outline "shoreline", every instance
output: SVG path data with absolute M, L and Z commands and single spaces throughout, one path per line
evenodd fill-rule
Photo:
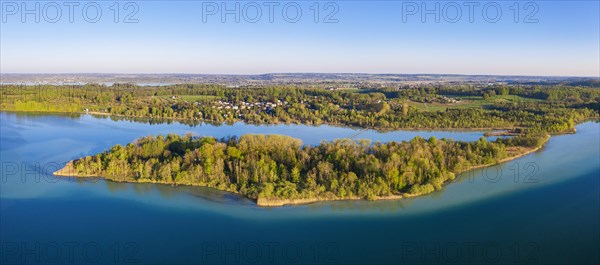
M 530 148 L 529 150 L 525 150 L 524 152 L 516 154 L 517 155 L 507 157 L 500 160 L 496 163 L 472 166 L 467 169 L 464 170 L 457 173 L 458 174 L 464 173 L 464 172 L 468 171 L 487 167 L 491 166 L 508 162 L 524 156 L 528 155 L 537 151 L 543 148 L 550 138 L 550 135 L 547 135 L 545 139 L 543 144 L 538 147 Z
M 27 113 L 46 114 L 48 115 L 57 114 L 85 115 L 111 117 L 119 118 L 153 120 L 168 121 L 183 122 L 198 122 L 202 124 L 222 125 L 226 124 L 243 123 L 247 125 L 264 125 L 268 126 L 285 125 L 301 125 L 317 127 L 322 126 L 327 126 L 352 129 L 361 131 L 362 130 L 371 130 L 381 132 L 406 131 L 425 131 L 432 132 L 436 131 L 449 132 L 481 132 L 485 133 L 487 131 L 508 131 L 523 127 L 519 126 L 503 127 L 474 127 L 464 128 L 456 127 L 454 128 L 414 127 L 382 128 L 372 127 L 363 127 L 341 123 L 328 123 L 330 122 L 313 123 L 309 124 L 300 122 L 286 122 L 264 123 L 254 123 L 243 120 L 237 120 L 231 123 L 225 122 L 217 122 L 209 120 L 192 119 L 184 118 L 143 117 L 114 114 L 103 112 L 96 112 L 92 111 L 86 112 L 58 112 L 36 111 L 26 111 L 0 110 L 0 112 L 9 113 Z M 574 132 L 562 132 L 552 134 L 568 134 Z M 488 137 L 484 135 L 483 137 Z
M 346 197 L 328 197 L 322 196 L 311 198 L 283 199 L 275 198 L 259 198 L 254 200 L 259 207 L 279 207 L 289 205 L 296 205 L 309 204 L 318 202 L 331 201 L 367 200 L 395 200 L 405 198 L 410 198 L 425 195 L 432 192 L 424 192 L 416 194 L 406 193 L 384 196 L 380 196 L 368 199 L 356 196 Z M 75 174 L 76 170 L 73 166 L 74 160 L 67 162 L 64 167 L 52 173 L 55 176 L 66 177 L 89 178 L 101 178 L 107 181 L 130 183 L 147 183 L 171 185 L 178 186 L 178 185 L 204 187 L 213 188 L 217 190 L 228 192 L 239 195 L 239 193 L 234 191 L 212 187 L 205 185 L 190 183 L 175 183 L 171 182 L 147 180 L 127 181 L 123 181 L 109 180 L 97 175 L 91 174 Z M 520 149 L 513 155 L 502 159 L 494 163 L 471 166 L 465 169 L 454 172 L 457 175 L 468 171 L 487 167 L 504 163 L 533 153 L 543 148 L 550 138 L 550 135 L 546 135 L 544 142 L 538 147 Z M 446 185 L 451 180 L 446 180 L 442 185 Z
M 383 128 L 371 127 L 362 127 L 354 125 L 349 125 L 341 123 L 331 123 L 327 122 L 315 123 L 289 122 L 259 123 L 248 122 L 244 120 L 238 120 L 231 122 L 224 121 L 218 122 L 207 120 L 181 118 L 143 117 L 131 116 L 89 111 L 90 112 L 60 112 L 38 111 L 22 111 L 6 110 L 0 109 L 0 112 L 7 113 L 23 113 L 51 115 L 55 114 L 76 115 L 82 115 L 99 116 L 121 118 L 130 119 L 134 121 L 136 119 L 180 122 L 193 122 L 197 122 L 200 124 L 208 124 L 218 126 L 225 125 L 229 125 L 237 123 L 242 123 L 246 125 L 263 125 L 267 126 L 288 125 L 302 125 L 315 127 L 324 126 L 328 126 L 342 128 L 347 128 L 360 131 L 365 130 L 371 130 L 384 133 L 398 131 L 423 131 L 432 132 L 436 131 L 447 132 L 481 132 L 485 134 L 481 137 L 504 136 L 515 136 L 513 135 L 502 135 L 503 132 L 494 133 L 493 132 L 486 136 L 487 131 L 511 131 L 520 128 L 527 128 L 519 125 L 515 125 L 508 127 L 476 127 L 464 128 L 456 127 L 452 128 L 416 127 Z M 560 132 L 551 132 L 550 135 L 559 135 L 572 134 L 576 133 L 576 127 Z M 591 121 L 600 121 L 600 117 L 590 117 L 575 121 L 575 125 Z
M 433 192 L 418 193 L 417 194 L 405 193 L 398 195 L 381 196 L 371 199 L 367 199 L 355 196 L 342 198 L 338 197 L 326 198 L 328 197 L 321 197 L 298 199 L 276 199 L 260 198 L 256 201 L 258 206 L 267 207 L 279 207 L 289 205 L 300 205 L 326 201 L 363 200 L 370 200 L 374 201 L 381 200 L 395 200 L 405 198 L 411 198 L 429 194 Z M 538 151 L 543 148 L 550 138 L 548 134 L 544 142 L 541 146 L 528 149 L 523 152 L 500 160 L 496 163 L 472 166 L 466 169 L 456 172 L 457 175 L 469 171 L 496 165 L 508 162 L 525 156 Z M 447 180 L 442 184 L 445 185 L 451 180 Z
M 146 117 L 131 116 L 91 111 L 85 112 L 59 112 L 37 111 L 26 111 L 0 110 L 0 112 L 9 113 L 27 113 L 46 114 L 50 115 L 55 114 L 83 115 L 111 117 L 131 119 L 138 119 L 181 122 L 197 122 L 201 124 L 210 124 L 219 126 L 226 124 L 242 123 L 248 125 L 264 125 L 268 126 L 285 125 L 301 125 L 317 127 L 322 126 L 327 126 L 343 128 L 348 128 L 360 131 L 365 130 L 371 130 L 379 132 L 408 131 L 426 131 L 431 132 L 435 131 L 448 132 L 482 132 L 485 134 L 481 137 L 506 136 L 516 136 L 511 133 L 505 135 L 505 132 L 492 132 L 486 135 L 487 131 L 512 131 L 518 128 L 526 128 L 519 125 L 515 125 L 508 127 L 485 127 L 457 128 L 409 127 L 389 128 L 363 127 L 341 123 L 333 123 L 325 122 L 308 124 L 299 122 L 286 122 L 280 121 L 272 123 L 254 123 L 243 120 L 237 120 L 230 123 L 226 121 L 218 122 L 207 120 L 180 118 Z M 575 134 L 577 129 L 573 128 L 568 130 L 559 132 L 553 132 L 549 135 L 556 135 Z M 595 121 L 600 120 L 600 117 L 592 117 L 577 121 L 576 124 L 583 123 L 589 121 Z

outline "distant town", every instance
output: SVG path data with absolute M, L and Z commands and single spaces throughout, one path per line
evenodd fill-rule
M 347 88 L 379 88 L 399 86 L 418 86 L 424 84 L 434 84 L 438 83 L 451 84 L 460 84 L 465 83 L 486 85 L 493 84 L 562 84 L 576 85 L 579 83 L 600 82 L 598 77 L 509 76 L 489 75 L 422 74 L 377 74 L 355 73 L 276 73 L 252 75 L 188 74 L 53 74 L 30 74 L 0 73 L 0 84 L 22 84 L 29 85 L 44 84 L 67 85 L 79 85 L 92 83 L 103 84 L 109 86 L 116 83 L 127 83 L 145 86 L 161 86 L 177 84 L 218 84 L 233 88 L 248 87 L 261 87 L 269 85 L 280 85 L 301 86 L 309 88 L 325 88 L 331 90 L 335 90 Z

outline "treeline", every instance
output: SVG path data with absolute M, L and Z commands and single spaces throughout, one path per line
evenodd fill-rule
M 496 163 L 502 159 L 513 156 L 542 145 L 546 138 L 540 135 L 520 136 L 488 142 L 484 137 L 475 142 L 463 142 L 433 138 L 425 139 L 417 137 L 407 142 L 371 143 L 366 140 L 358 141 L 347 139 L 324 142 L 317 146 L 303 145 L 300 140 L 280 135 L 245 135 L 239 138 L 232 137 L 218 140 L 211 137 L 196 138 L 190 135 L 182 136 L 170 134 L 166 136 L 147 136 L 125 146 L 117 145 L 102 153 L 74 161 L 73 168 L 78 176 L 100 176 L 110 180 L 133 182 L 152 182 L 173 184 L 206 186 L 238 193 L 253 199 L 296 199 L 319 198 L 331 199 L 340 198 L 360 198 L 373 199 L 386 196 L 407 194 L 418 195 L 441 189 L 443 183 L 455 178 L 455 174 L 471 167 Z
M 424 84 L 416 87 L 412 86 L 401 86 L 395 89 L 382 89 L 382 93 L 391 98 L 408 98 L 417 101 L 422 101 L 423 98 L 436 95 L 455 96 L 478 96 L 513 95 L 528 98 L 546 100 L 550 102 L 585 103 L 600 103 L 600 86 L 592 87 L 585 87 L 562 85 L 506 85 L 502 84 L 482 85 L 471 85 L 463 84 L 459 85 L 439 84 Z
M 494 86 L 480 88 L 464 85 L 425 85 L 415 88 L 380 89 L 356 91 L 309 89 L 290 86 L 245 88 L 228 88 L 218 85 L 178 85 L 159 87 L 142 87 L 129 84 L 118 84 L 107 86 L 89 84 L 81 86 L 29 86 L 3 85 L 0 90 L 1 96 L 0 109 L 6 111 L 76 112 L 81 113 L 87 111 L 134 118 L 163 119 L 176 119 L 198 122 L 231 123 L 240 121 L 258 124 L 292 123 L 307 124 L 327 124 L 353 126 L 386 130 L 400 129 L 471 128 L 521 128 L 525 131 L 553 133 L 571 131 L 576 123 L 589 118 L 598 117 L 600 108 L 600 89 L 574 87 Z M 538 102 L 496 103 L 492 107 L 454 108 L 450 107 L 443 111 L 423 111 L 405 104 L 406 99 L 418 101 L 420 97 L 441 97 L 445 95 L 488 96 L 497 95 L 518 95 L 524 97 L 544 99 Z M 272 107 L 247 107 L 242 105 L 251 104 L 277 104 Z

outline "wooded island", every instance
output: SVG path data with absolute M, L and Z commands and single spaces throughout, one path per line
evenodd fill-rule
M 62 176 L 95 177 L 100 176 L 109 180 L 121 182 L 146 182 L 167 184 L 204 186 L 237 193 L 255 200 L 262 206 L 277 206 L 327 200 L 360 199 L 388 199 L 422 195 L 441 189 L 444 183 L 455 178 L 455 174 L 476 167 L 491 165 L 524 155 L 538 149 L 545 143 L 549 136 L 545 135 L 520 136 L 488 142 L 484 137 L 475 142 L 464 142 L 442 139 L 417 137 L 407 142 L 371 143 L 367 140 L 354 140 L 346 139 L 324 142 L 317 146 L 303 145 L 299 139 L 278 135 L 246 135 L 218 140 L 211 137 L 182 136 L 170 134 L 166 136 L 151 136 L 142 138 L 125 146 L 117 145 L 102 153 L 69 162 L 66 167 L 54 173 Z

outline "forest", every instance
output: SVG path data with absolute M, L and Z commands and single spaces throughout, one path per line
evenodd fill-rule
M 256 200 L 343 199 L 374 199 L 392 196 L 414 196 L 428 193 L 441 189 L 444 183 L 454 179 L 456 174 L 474 167 L 495 164 L 504 159 L 518 156 L 542 146 L 547 139 L 547 135 L 524 135 L 508 138 L 499 138 L 491 143 L 483 138 L 474 142 L 465 142 L 442 139 L 417 137 L 407 142 L 372 143 L 367 140 L 342 139 L 329 142 L 325 141 L 316 146 L 304 145 L 299 139 L 278 135 L 247 135 L 218 139 L 211 137 L 194 137 L 189 134 L 183 136 L 171 134 L 165 136 L 150 136 L 139 139 L 125 146 L 117 145 L 102 153 L 75 160 L 56 174 L 61 175 L 96 177 L 100 176 L 109 180 L 123 182 L 148 182 L 178 185 L 193 185 L 211 187 L 240 194 Z
M 326 124 L 386 130 L 409 129 L 508 129 L 531 133 L 558 133 L 573 132 L 575 124 L 584 120 L 599 117 L 600 105 L 600 90 L 596 88 L 561 85 L 510 85 L 428 84 L 371 89 L 306 88 L 294 86 L 235 87 L 213 84 L 154 86 L 139 86 L 132 84 L 114 84 L 110 86 L 94 84 L 68 86 L 42 85 L 31 86 L 17 85 L 0 85 L 0 111 L 71 113 L 85 113 L 115 117 L 142 118 L 157 120 L 178 120 L 185 123 L 196 124 L 203 122 L 218 124 L 240 122 L 259 124 L 293 123 L 313 125 Z

